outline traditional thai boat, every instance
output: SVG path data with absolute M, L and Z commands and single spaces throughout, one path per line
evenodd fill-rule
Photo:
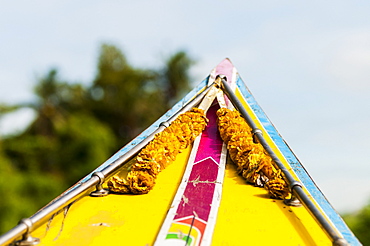
M 230 61 L 225 59 L 197 86 L 147 129 L 80 181 L 29 218 L 21 220 L 19 224 L 0 237 L 0 245 L 158 245 L 362 245 L 328 201 L 257 103 Z

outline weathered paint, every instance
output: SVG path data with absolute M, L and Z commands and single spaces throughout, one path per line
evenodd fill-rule
M 175 162 L 170 165 L 159 175 L 155 188 L 147 195 L 110 195 L 106 197 L 96 198 L 87 196 L 71 205 L 67 210 L 63 210 L 51 220 L 33 233 L 33 235 L 41 238 L 42 245 L 107 245 L 118 244 L 141 245 L 152 245 L 165 217 L 166 211 L 171 208 L 171 203 L 183 174 L 185 165 L 190 157 L 190 148 L 178 156 Z M 331 245 L 330 240 L 304 207 L 296 208 L 288 207 L 280 200 L 270 199 L 266 190 L 249 185 L 238 175 L 234 164 L 228 162 L 223 183 L 223 189 L 221 202 L 213 235 L 212 245 Z M 183 218 L 175 229 L 183 230 L 188 218 Z M 193 224 L 202 229 L 201 220 L 192 220 Z M 198 230 L 192 230 L 190 235 L 197 236 Z M 200 155 L 198 161 L 202 160 Z
M 63 209 L 59 214 L 54 216 L 50 221 L 37 229 L 32 235 L 41 239 L 41 245 L 68 245 L 72 246 L 91 245 L 152 245 L 157 235 L 159 229 L 172 202 L 174 196 L 180 183 L 192 148 L 190 147 L 178 155 L 175 162 L 170 165 L 158 176 L 155 188 L 149 193 L 145 195 L 121 195 L 111 194 L 105 197 L 94 197 L 86 196 L 72 204 L 65 214 Z
M 197 138 L 185 173 L 181 184 L 159 234 L 155 244 L 159 246 L 166 245 L 187 245 L 191 246 L 200 245 L 210 245 L 212 238 L 222 191 L 222 186 L 224 174 L 226 157 L 226 151 L 225 146 L 218 133 L 216 111 L 220 107 L 216 104 L 207 111 L 207 117 L 209 121 L 203 133 Z
M 169 209 L 183 175 L 185 166 L 188 161 L 191 149 L 189 147 L 185 152 L 181 153 L 174 162 L 159 175 L 154 190 L 145 195 L 110 195 L 106 197 L 96 198 L 86 196 L 67 207 L 31 234 L 41 238 L 41 245 L 107 245 L 118 244 L 141 245 L 152 245 Z M 280 200 L 270 199 L 266 190 L 249 185 L 238 175 L 233 164 L 228 162 L 226 166 L 225 177 L 223 184 L 222 198 L 213 235 L 212 245 L 332 245 L 330 240 L 305 207 L 288 207 Z M 330 219 L 336 227 L 352 245 L 361 245 L 328 202 L 268 119 L 238 75 L 232 74 L 236 80 L 237 94 L 253 117 L 255 123 L 261 127 L 269 143 L 273 146 L 279 158 L 289 169 L 293 175 L 303 183 L 306 192 L 311 195 L 316 204 Z M 118 152 L 96 170 L 101 170 L 121 156 L 156 129 L 161 122 L 167 119 L 181 108 L 188 101 L 204 88 L 209 80 L 203 82 L 137 138 Z M 197 227 L 202 227 L 200 222 Z M 84 180 L 89 179 L 87 175 Z M 181 221 L 186 222 L 186 218 Z
M 227 162 L 224 182 L 223 187 L 223 198 L 220 205 L 218 217 L 213 239 L 214 245 L 308 245 L 324 245 L 328 246 L 332 245 L 331 241 L 311 216 L 305 207 L 290 207 L 285 205 L 282 200 L 271 199 L 267 191 L 263 188 L 255 187 L 246 183 L 242 177 L 236 174 L 237 170 L 234 164 Z
M 71 205 L 67 211 L 63 210 L 48 223 L 37 229 L 32 235 L 41 238 L 41 245 L 114 245 L 118 244 L 141 245 L 153 245 L 159 229 L 171 204 L 174 195 L 181 180 L 185 165 L 188 160 L 190 149 L 185 153 L 181 153 L 173 164 L 168 166 L 158 177 L 155 189 L 145 195 L 110 195 L 106 197 L 96 198 L 87 196 Z M 218 213 L 216 226 L 213 234 L 212 245 L 327 245 L 331 245 L 330 240 L 313 219 L 307 210 L 303 207 L 295 208 L 286 206 L 281 200 L 270 199 L 268 193 L 265 189 L 246 184 L 245 180 L 237 174 L 234 164 L 227 162 L 223 186 L 222 198 Z

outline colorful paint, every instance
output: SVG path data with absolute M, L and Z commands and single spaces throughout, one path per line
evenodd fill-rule
M 218 133 L 216 112 L 219 107 L 218 104 L 213 106 L 208 110 L 207 115 L 209 122 L 206 128 L 195 142 L 191 156 L 189 159 L 188 166 L 173 203 L 156 241 L 156 245 L 209 245 L 211 241 L 212 236 L 218 209 L 221 198 L 222 185 L 224 173 L 226 154 L 225 156 L 226 149 Z
M 40 238 L 42 245 L 98 245 L 113 244 L 122 238 L 130 245 L 168 245 L 275 245 L 284 241 L 284 245 L 332 245 L 331 241 L 312 216 L 306 207 L 287 207 L 282 201 L 269 199 L 264 189 L 249 186 L 237 173 L 233 165 L 229 165 L 224 174 L 225 149 L 220 144 L 217 132 L 214 127 L 213 112 L 217 111 L 217 105 L 210 109 L 207 115 L 211 122 L 202 135 L 196 139 L 189 158 L 190 149 L 186 149 L 161 175 L 162 182 L 157 183 L 156 190 L 149 194 L 140 196 L 120 195 L 112 195 L 101 198 L 94 198 L 87 195 L 74 202 L 68 211 L 68 217 L 63 213 L 57 213 L 49 220 L 31 232 L 34 237 Z M 102 170 L 116 161 L 155 130 L 161 122 L 165 121 L 179 110 L 208 84 L 212 83 L 217 74 L 226 75 L 236 94 L 262 131 L 269 144 L 273 146 L 282 162 L 289 168 L 290 172 L 299 178 L 323 212 L 348 241 L 352 245 L 362 245 L 331 206 L 264 113 L 227 58 L 213 70 L 211 75 L 150 127 L 94 171 Z M 90 178 L 90 174 L 79 183 L 63 194 L 61 198 Z M 184 163 L 188 164 L 183 176 Z M 5 244 L 0 236 L 0 245 Z M 33 217 L 40 217 L 38 213 Z M 214 143 L 212 137 L 216 137 Z

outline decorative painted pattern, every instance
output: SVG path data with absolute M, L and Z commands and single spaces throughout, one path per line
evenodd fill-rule
M 218 133 L 216 112 L 219 106 L 215 105 L 208 110 L 207 115 L 209 122 L 206 128 L 194 143 L 193 150 L 189 159 L 188 165 L 175 198 L 156 241 L 155 245 L 210 245 L 219 205 L 221 198 L 222 185 L 224 174 L 226 155 L 226 149 Z

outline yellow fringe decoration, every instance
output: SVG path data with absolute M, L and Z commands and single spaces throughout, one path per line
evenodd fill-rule
M 181 115 L 168 127 L 156 135 L 152 141 L 136 156 L 136 161 L 131 167 L 131 168 L 125 180 L 117 176 L 113 176 L 108 182 L 109 191 L 120 193 L 145 194 L 154 188 L 156 176 L 171 163 L 175 160 L 177 155 L 189 146 L 195 139 L 205 128 L 208 121 L 203 110 L 198 108 L 193 108 L 192 110 Z
M 276 169 L 272 163 L 272 159 L 264 151 L 264 149 L 260 143 L 254 143 L 251 129 L 239 112 L 230 110 L 226 108 L 222 108 L 217 111 L 218 121 L 218 126 L 221 137 L 227 146 L 231 159 L 237 166 L 238 172 L 250 183 L 260 187 L 264 186 L 269 192 L 272 198 L 281 198 L 279 199 L 289 198 L 290 194 L 287 184 L 282 178 L 280 171 Z

